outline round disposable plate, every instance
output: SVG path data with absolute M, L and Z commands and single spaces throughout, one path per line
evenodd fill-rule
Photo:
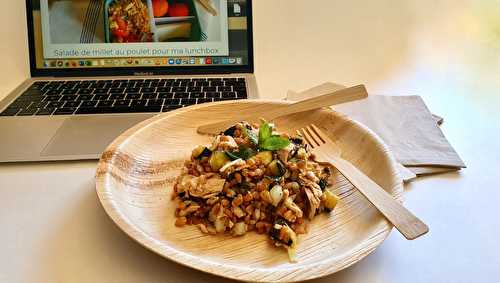
M 195 133 L 197 126 L 230 118 L 236 118 L 243 113 L 250 113 L 264 104 L 280 105 L 287 103 L 258 100 L 246 100 L 197 105 L 163 114 L 143 122 L 125 132 L 112 143 L 101 156 L 96 175 L 96 187 L 99 198 L 107 213 L 122 230 L 145 247 L 175 262 L 212 274 L 245 281 L 300 281 L 324 276 L 341 270 L 359 261 L 375 249 L 390 233 L 392 226 L 341 174 L 335 172 L 335 181 L 331 188 L 341 199 L 333 212 L 320 214 L 310 223 L 308 234 L 299 235 L 296 263 L 289 262 L 285 249 L 272 246 L 266 235 L 249 232 L 242 237 L 233 237 L 226 235 L 205 235 L 195 226 L 175 227 L 175 204 L 171 199 L 173 182 L 194 146 L 210 143 L 211 137 Z M 273 120 L 281 132 L 292 132 L 313 122 L 327 132 L 341 149 L 343 158 L 350 161 L 397 199 L 402 194 L 402 182 L 397 172 L 395 161 L 385 145 L 372 131 L 345 116 L 330 110 L 322 109 L 292 115 Z

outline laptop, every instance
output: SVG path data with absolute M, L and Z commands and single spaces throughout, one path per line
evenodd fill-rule
M 192 105 L 227 100 L 259 98 L 253 70 L 252 0 L 26 0 L 30 68 L 31 77 L 0 101 L 0 162 L 71 160 L 96 159 L 110 142 L 128 128 L 155 115 Z

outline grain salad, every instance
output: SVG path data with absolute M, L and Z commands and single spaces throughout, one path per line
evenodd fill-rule
M 332 173 L 330 167 L 323 166 L 314 161 L 314 157 L 301 137 L 279 133 L 273 124 L 261 121 L 260 125 L 240 122 L 215 137 L 211 145 L 197 147 L 192 151 L 191 158 L 185 162 L 184 166 L 174 185 L 173 199 L 178 203 L 175 212 L 176 219 L 175 225 L 179 227 L 186 225 L 197 225 L 202 232 L 208 234 L 229 233 L 234 236 L 241 236 L 252 230 L 260 234 L 267 234 L 274 245 L 286 248 L 291 261 L 295 261 L 298 234 L 308 233 L 307 223 L 320 213 L 332 211 L 338 202 L 338 197 L 328 190 L 328 180 Z

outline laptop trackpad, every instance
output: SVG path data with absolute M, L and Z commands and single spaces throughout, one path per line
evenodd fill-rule
M 77 155 L 100 155 L 110 143 L 119 135 L 129 128 L 146 119 L 154 116 L 154 114 L 132 114 L 130 115 L 120 115 L 114 116 L 110 115 L 102 116 L 77 116 L 66 119 L 50 141 L 45 147 L 40 156 L 54 156 Z

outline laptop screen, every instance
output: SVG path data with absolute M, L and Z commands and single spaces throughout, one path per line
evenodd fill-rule
M 152 69 L 156 68 L 181 69 L 248 66 L 252 56 L 249 52 L 251 25 L 248 20 L 249 8 L 246 0 L 32 0 L 31 5 L 33 18 L 32 43 L 32 60 L 37 69 L 45 70 L 76 69 L 98 69 L 117 68 Z

